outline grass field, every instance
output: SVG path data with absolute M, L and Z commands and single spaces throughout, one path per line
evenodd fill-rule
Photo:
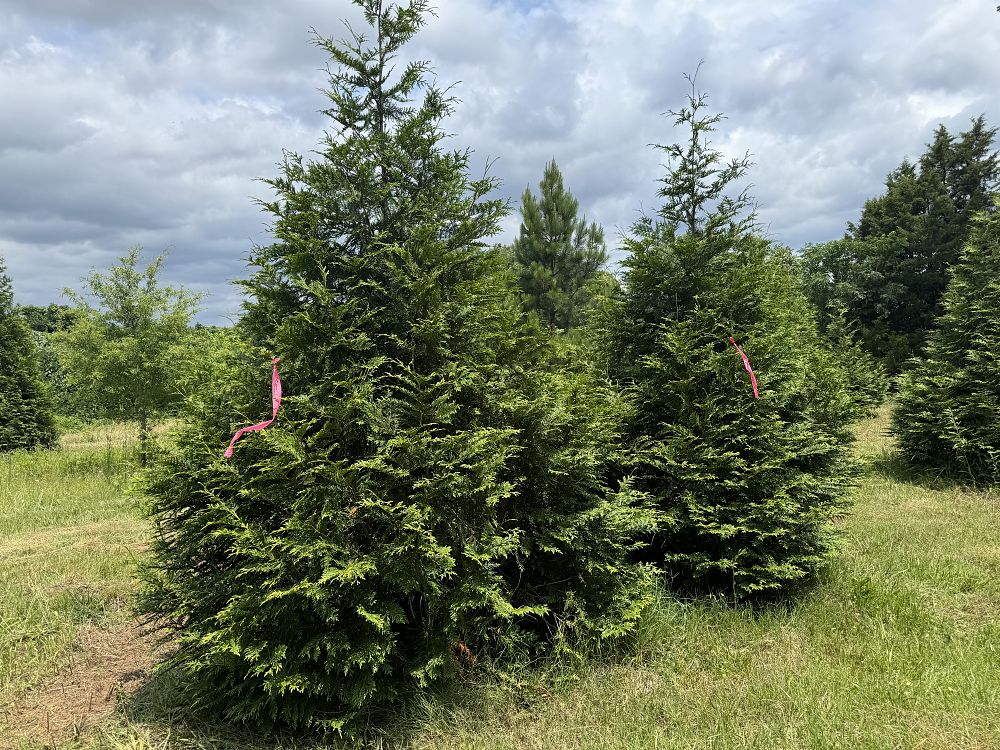
M 906 474 L 894 456 L 883 415 L 861 425 L 858 449 L 869 469 L 856 490 L 854 513 L 845 519 L 843 551 L 816 586 L 785 607 L 755 611 L 664 600 L 652 611 L 639 638 L 629 652 L 593 662 L 569 679 L 530 675 L 526 692 L 518 695 L 493 684 L 458 685 L 448 696 L 410 708 L 374 745 L 426 748 L 1000 748 L 1000 511 L 997 494 L 973 491 Z M 160 678 L 142 686 L 150 662 L 145 639 L 128 625 L 127 599 L 145 533 L 140 500 L 124 494 L 132 456 L 129 435 L 120 429 L 66 437 L 62 451 L 0 457 L 0 701 L 8 710 L 0 722 L 0 747 L 37 748 L 236 750 L 315 747 L 306 740 L 241 734 L 191 721 L 171 697 L 170 683 Z

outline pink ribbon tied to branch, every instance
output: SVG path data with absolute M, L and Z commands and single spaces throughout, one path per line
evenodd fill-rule
M 759 399 L 759 393 L 757 379 L 747 356 L 736 342 L 734 337 L 730 336 L 729 339 L 730 342 L 739 354 L 743 362 L 744 367 L 749 374 L 755 398 Z
M 272 415 L 271 419 L 240 429 L 233 437 L 229 445 L 224 454 L 227 459 L 232 457 L 236 442 L 246 434 L 263 430 L 273 423 L 278 414 L 282 397 L 282 386 L 277 367 L 280 358 L 274 357 L 272 361 Z

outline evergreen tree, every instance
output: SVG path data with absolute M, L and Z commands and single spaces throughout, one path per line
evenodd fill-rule
M 844 309 L 848 322 L 856 329 L 866 349 L 883 362 L 891 374 L 897 372 L 904 361 L 921 350 L 927 334 L 941 310 L 940 301 L 947 282 L 949 267 L 955 263 L 968 234 L 972 215 L 987 206 L 1000 178 L 1000 158 L 992 145 L 998 129 L 988 127 L 982 115 L 974 120 L 969 130 L 953 136 L 941 125 L 917 164 L 905 161 L 887 177 L 885 193 L 866 202 L 858 224 L 850 224 L 846 240 L 808 248 L 805 254 L 814 269 L 830 279 L 830 289 L 822 293 L 838 309 Z
M 14 306 L 12 285 L 2 258 L 0 258 L 0 452 L 48 447 L 54 444 L 56 435 L 50 400 L 40 374 L 38 358 L 30 331 Z
M 578 202 L 564 186 L 563 176 L 553 159 L 546 166 L 539 187 L 541 196 L 537 199 L 528 188 L 522 196 L 522 222 L 519 235 L 513 245 L 513 254 L 525 310 L 536 312 L 543 323 L 552 328 L 567 330 L 580 324 L 585 310 L 596 292 L 594 285 L 596 276 L 608 259 L 603 230 L 595 223 L 588 224 L 586 218 L 577 218 Z
M 316 40 L 332 57 L 328 113 L 334 125 L 316 162 L 288 153 L 266 210 L 274 216 L 274 243 L 255 250 L 241 332 L 254 346 L 235 347 L 216 373 L 217 384 L 191 399 L 190 426 L 148 480 L 158 530 L 142 602 L 147 613 L 177 630 L 178 650 L 169 663 L 186 673 L 191 703 L 235 720 L 355 731 L 368 711 L 393 705 L 412 690 L 479 662 L 629 633 L 647 601 L 649 573 L 625 559 L 636 535 L 655 520 L 629 485 L 608 486 L 621 409 L 610 387 L 579 367 L 549 367 L 548 339 L 529 323 L 509 290 L 502 255 L 485 247 L 507 207 L 489 196 L 494 181 L 469 179 L 469 152 L 445 150 L 441 125 L 453 102 L 424 81 L 427 64 L 412 62 L 393 75 L 394 59 L 423 24 L 428 4 L 418 0 L 400 6 L 357 0 L 374 32 L 371 41 L 352 31 L 346 41 Z M 275 425 L 238 443 L 231 462 L 221 453 L 231 432 L 267 411 L 264 370 L 246 364 L 263 351 L 279 353 L 286 397 Z
M 78 316 L 78 310 L 71 306 L 52 303 L 45 307 L 29 305 L 21 305 L 18 309 L 30 329 L 38 333 L 49 334 L 68 329 Z
M 660 193 L 665 202 L 658 216 L 640 219 L 627 242 L 625 293 L 609 321 L 610 371 L 620 374 L 634 401 L 628 429 L 633 452 L 629 464 L 637 488 L 649 494 L 662 514 L 661 527 L 649 537 L 645 556 L 661 563 L 676 587 L 717 591 L 737 599 L 779 592 L 815 571 L 831 548 L 831 516 L 841 507 L 843 490 L 851 472 L 845 421 L 851 410 L 839 370 L 821 344 L 792 255 L 755 236 L 753 212 L 746 191 L 733 195 L 727 188 L 749 168 L 748 156 L 726 162 L 707 140 L 722 117 L 705 115 L 706 100 L 693 86 L 686 107 L 670 115 L 689 132 L 688 142 L 662 148 L 671 156 Z M 745 348 L 762 386 L 756 401 L 739 355 L 728 343 L 730 335 Z
M 1000 265 L 1000 199 L 996 199 L 993 209 L 979 213 L 959 262 L 952 269 L 950 282 L 943 301 L 944 311 L 929 337 L 925 357 L 913 360 L 902 379 L 893 424 L 901 450 L 908 459 L 917 465 L 948 470 L 976 481 L 995 483 L 1000 479 L 1000 377 L 996 354 L 1000 344 L 1000 286 L 997 282 L 997 269 Z
M 804 290 L 814 307 L 820 334 L 831 355 L 844 374 L 848 394 L 854 406 L 855 417 L 869 416 L 885 401 L 889 388 L 889 378 L 883 365 L 865 348 L 862 337 L 858 332 L 859 324 L 851 320 L 846 305 L 852 304 L 855 310 L 863 307 L 866 288 L 871 286 L 862 269 L 858 268 L 852 263 L 858 240 L 844 239 L 821 244 L 807 246 L 799 259 Z

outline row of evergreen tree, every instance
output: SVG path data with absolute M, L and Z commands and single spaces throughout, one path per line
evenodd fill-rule
M 621 639 L 635 628 L 660 578 L 681 595 L 710 593 L 738 601 L 784 594 L 816 572 L 834 545 L 832 523 L 854 474 L 850 423 L 885 396 L 885 373 L 919 350 L 936 319 L 924 359 L 913 360 L 901 383 L 895 426 L 905 453 L 916 461 L 944 462 L 978 480 L 995 481 L 1000 463 L 998 370 L 990 353 L 1000 339 L 998 269 L 995 132 L 980 118 L 956 140 L 941 128 L 918 170 L 904 163 L 845 239 L 807 249 L 802 260 L 761 236 L 748 195 L 732 190 L 750 167 L 748 157 L 726 162 L 707 139 L 719 122 L 693 83 L 685 106 L 669 115 L 688 138 L 662 148 L 669 158 L 656 214 L 640 218 L 625 236 L 621 279 L 604 270 L 608 255 L 602 228 L 586 221 L 554 162 L 546 165 L 538 196 L 524 192 L 520 233 L 510 248 L 489 245 L 509 207 L 492 195 L 495 182 L 469 176 L 470 152 L 447 149 L 442 124 L 456 102 L 426 82 L 427 63 L 392 67 L 429 12 L 425 1 L 357 0 L 373 32 L 316 41 L 332 58 L 327 110 L 334 124 L 313 161 L 287 153 L 270 202 L 274 243 L 254 250 L 244 313 L 227 345 L 199 367 L 182 428 L 145 475 L 156 529 L 141 607 L 151 621 L 170 627 L 180 646 L 167 663 L 182 670 L 191 704 L 237 720 L 353 731 L 362 716 L 461 669 Z M 0 343 L 16 356 L 0 357 L 0 450 L 52 444 L 54 435 L 29 331 L 14 309 L 8 281 L 0 268 Z M 262 363 L 279 354 L 287 397 L 275 426 L 239 444 L 231 461 L 220 450 L 235 429 L 267 411 Z M 100 349 L 140 349 L 100 337 L 93 309 L 84 311 L 62 336 L 87 355 L 66 360 L 77 370 Z M 146 293 L 176 332 L 193 300 L 156 294 L 131 256 L 131 271 L 111 276 Z M 136 386 L 120 376 L 109 390 L 122 403 Z M 744 350 L 756 372 L 752 383 L 741 359 Z M 60 324 L 36 309 L 42 326 Z
M 602 231 L 582 218 L 554 163 L 545 168 L 540 197 L 525 193 L 522 230 L 511 248 L 489 245 L 508 206 L 493 196 L 494 180 L 469 177 L 469 152 L 447 149 L 442 123 L 455 101 L 424 81 L 427 65 L 416 61 L 391 72 L 402 47 L 424 23 L 427 4 L 357 0 L 373 30 L 371 40 L 351 32 L 346 42 L 316 39 L 332 59 L 327 111 L 333 126 L 313 161 L 288 153 L 268 203 L 275 241 L 254 251 L 240 330 L 248 348 L 234 354 L 204 398 L 192 400 L 188 424 L 148 477 L 157 530 L 141 606 L 154 621 L 172 625 L 180 645 L 169 663 L 184 672 L 192 704 L 234 720 L 351 730 L 366 714 L 476 662 L 503 666 L 512 658 L 576 651 L 632 633 L 654 591 L 654 572 L 662 569 L 674 590 L 744 599 L 782 594 L 814 573 L 832 547 L 832 522 L 853 473 L 848 425 L 856 410 L 836 358 L 818 333 L 794 257 L 758 236 L 746 196 L 725 197 L 747 162 L 726 163 L 707 141 L 719 118 L 705 115 L 705 100 L 696 90 L 674 118 L 691 136 L 685 145 L 667 148 L 672 164 L 662 183 L 663 208 L 631 228 L 622 283 L 601 271 L 607 257 Z M 287 397 L 276 425 L 238 444 L 230 461 L 219 450 L 234 429 L 267 411 L 264 362 L 279 354 Z M 757 368 L 761 397 L 754 393 L 732 336 Z

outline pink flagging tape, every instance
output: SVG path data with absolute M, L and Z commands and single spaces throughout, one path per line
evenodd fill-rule
M 281 360 L 276 357 L 272 359 L 273 370 L 272 373 L 272 415 L 271 419 L 240 429 L 233 437 L 229 445 L 224 454 L 225 458 L 231 458 L 233 454 L 235 444 L 239 440 L 246 434 L 263 430 L 273 423 L 278 414 L 282 397 L 282 386 L 278 371 L 277 363 Z
M 749 373 L 755 398 L 759 399 L 759 393 L 757 379 L 747 356 L 736 342 L 734 337 L 730 336 L 729 341 L 735 348 L 742 359 L 745 369 Z

